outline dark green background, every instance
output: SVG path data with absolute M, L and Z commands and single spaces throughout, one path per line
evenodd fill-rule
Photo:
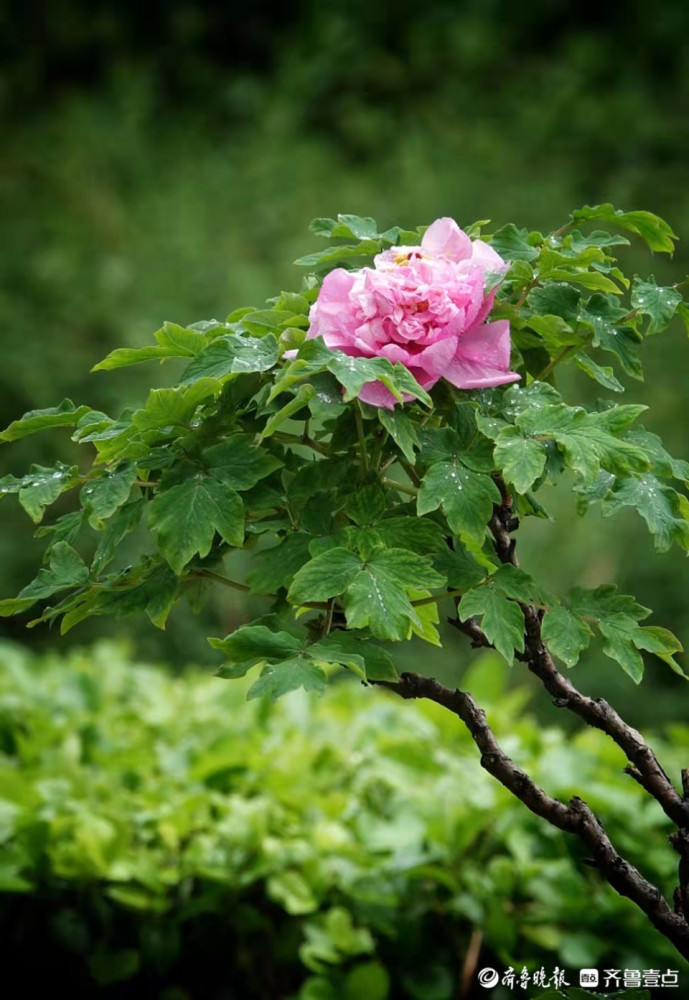
M 659 212 L 689 244 L 689 168 L 687 16 L 683 1 L 594 3 L 476 1 L 472 3 L 356 0 L 345 5 L 78 2 L 5 3 L 0 14 L 2 142 L 0 146 L 0 324 L 3 362 L 0 374 L 0 418 L 4 424 L 29 408 L 51 405 L 66 395 L 112 412 L 143 397 L 149 386 L 171 376 L 154 366 L 89 376 L 90 367 L 114 346 L 144 344 L 165 318 L 184 323 L 220 315 L 297 285 L 301 277 L 290 261 L 315 243 L 306 228 L 310 218 L 342 211 L 375 216 L 381 223 L 414 226 L 451 214 L 463 225 L 481 217 L 533 227 L 557 227 L 577 205 L 602 201 Z M 606 523 L 596 514 L 577 520 L 571 495 L 565 489 L 552 500 L 558 521 L 526 524 L 520 546 L 527 567 L 557 588 L 615 580 L 657 610 L 656 622 L 673 628 L 688 642 L 689 572 L 681 554 L 655 555 L 645 528 L 632 512 Z M 689 345 L 679 322 L 665 336 L 647 344 L 647 383 L 631 385 L 632 397 L 653 407 L 646 422 L 679 454 L 687 455 L 685 406 Z M 580 670 L 588 689 L 612 696 L 637 724 L 684 716 L 685 686 L 658 663 L 649 663 L 646 697 L 640 699 L 627 678 L 595 651 Z M 180 664 L 189 660 L 213 662 L 203 636 L 228 630 L 247 618 L 247 608 L 222 592 L 200 625 L 180 608 L 163 635 L 143 623 L 133 628 L 140 651 Z M 0 591 L 11 596 L 34 575 L 40 553 L 30 522 L 9 497 L 0 506 Z M 59 432 L 1 452 L 8 472 L 71 454 L 67 434 Z M 453 640 L 448 653 L 410 648 L 402 657 L 454 680 L 469 654 Z M 689 251 L 682 243 L 674 261 L 630 252 L 629 268 L 675 282 L 689 269 Z M 35 645 L 58 641 L 44 628 L 26 634 L 22 622 L 3 622 L 5 633 Z M 119 623 L 98 622 L 78 629 L 64 644 L 122 631 Z M 564 380 L 571 396 L 591 389 L 574 376 Z

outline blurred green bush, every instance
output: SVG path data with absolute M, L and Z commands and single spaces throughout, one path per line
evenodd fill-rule
M 450 1000 L 455 994 L 471 932 L 482 934 L 481 964 L 587 967 L 678 968 L 679 959 L 630 902 L 612 893 L 582 861 L 577 845 L 536 818 L 481 770 L 473 741 L 455 718 L 433 705 L 403 703 L 385 692 L 345 682 L 331 686 L 321 701 L 294 694 L 276 705 L 244 701 L 245 685 L 190 672 L 174 679 L 161 669 L 131 663 L 121 645 L 103 643 L 63 658 L 31 655 L 8 643 L 0 647 L 0 926 L 6 947 L 4 972 L 28 992 L 58 977 L 70 996 L 101 988 L 107 996 L 183 998 L 252 998 Z M 593 730 L 566 739 L 559 729 L 541 727 L 524 709 L 525 690 L 506 691 L 503 665 L 485 654 L 465 678 L 508 752 L 551 792 L 564 797 L 580 791 L 604 820 L 616 845 L 669 893 L 676 877 L 663 814 L 622 771 L 622 754 Z M 676 726 L 656 746 L 667 767 L 678 769 L 689 728 Z

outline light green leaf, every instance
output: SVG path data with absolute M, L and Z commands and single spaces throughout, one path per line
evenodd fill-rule
M 131 462 L 125 462 L 113 471 L 107 470 L 100 477 L 88 480 L 80 492 L 81 503 L 89 518 L 89 523 L 96 529 L 102 521 L 107 519 L 128 500 L 137 472 L 136 465 Z
M 34 523 L 39 523 L 42 519 L 45 507 L 50 505 L 64 492 L 70 489 L 78 483 L 77 468 L 58 462 L 54 467 L 31 466 L 30 472 L 20 480 L 16 480 L 12 486 L 6 481 L 0 484 L 3 493 L 8 491 L 17 492 L 19 502 Z
M 503 564 L 490 577 L 492 584 L 505 596 L 522 603 L 540 606 L 550 606 L 558 603 L 557 598 L 541 586 L 524 570 L 509 564 Z
M 458 610 L 459 618 L 464 621 L 473 616 L 482 616 L 481 626 L 488 639 L 510 664 L 513 660 L 514 650 L 524 652 L 524 620 L 522 611 L 518 604 L 509 600 L 492 585 L 485 584 L 468 591 L 461 599 Z
M 383 566 L 372 560 L 365 564 L 349 586 L 345 598 L 345 611 L 348 627 L 353 628 L 363 628 L 368 626 L 375 637 L 388 640 L 402 640 L 408 637 L 411 622 L 421 625 L 420 619 L 411 604 L 406 592 L 394 575 L 388 574 Z
M 275 632 L 263 625 L 248 625 L 240 628 L 223 639 L 209 639 L 209 645 L 223 652 L 230 664 L 244 661 L 281 660 L 301 651 L 306 641 L 284 631 Z
M 400 363 L 393 363 L 385 358 L 373 358 L 351 357 L 333 349 L 328 364 L 328 368 L 345 389 L 344 401 L 349 401 L 355 398 L 366 383 L 380 381 L 399 402 L 403 402 L 404 394 L 417 398 L 427 406 L 431 406 L 432 402 L 427 392 L 419 385 L 406 367 Z
M 261 697 L 265 697 L 274 702 L 284 695 L 300 688 L 304 688 L 308 692 L 313 692 L 320 695 L 324 692 L 327 682 L 325 674 L 319 666 L 301 656 L 295 656 L 279 663 L 267 666 L 259 679 L 254 682 L 247 693 L 247 699 L 251 700 Z
M 669 665 L 680 676 L 687 678 L 688 676 L 682 668 L 676 661 L 673 654 L 683 651 L 683 646 L 674 634 L 665 628 L 654 626 L 642 626 L 633 634 L 633 642 L 637 648 L 653 653 Z
M 163 360 L 169 358 L 187 358 L 196 356 L 208 343 L 208 337 L 201 332 L 183 327 L 170 322 L 165 322 L 162 328 L 154 334 L 158 346 L 148 346 L 138 349 L 122 348 L 114 350 L 102 361 L 93 367 L 92 371 L 116 369 L 152 360 Z
M 619 511 L 623 506 L 630 506 L 637 510 L 647 523 L 649 531 L 654 535 L 656 549 L 661 552 L 668 550 L 674 541 L 685 551 L 689 551 L 689 517 L 682 502 L 684 498 L 672 488 L 659 480 L 649 472 L 637 478 L 623 478 L 616 481 L 611 491 L 607 492 L 602 502 L 602 509 L 604 516 L 609 516 Z
M 612 614 L 600 620 L 598 624 L 603 640 L 603 652 L 617 662 L 637 685 L 642 680 L 644 668 L 643 660 L 634 643 L 634 638 L 638 630 L 635 621 L 623 614 L 616 615 Z
M 624 212 L 620 210 L 615 210 L 612 204 L 607 203 L 595 206 L 585 206 L 581 209 L 574 211 L 571 216 L 573 221 L 578 222 L 593 220 L 602 220 L 639 235 L 647 244 L 651 250 L 670 253 L 674 253 L 674 241 L 676 237 L 669 225 L 658 216 L 646 211 L 640 211 Z
M 632 443 L 619 437 L 644 408 L 636 406 L 618 406 L 602 412 L 589 413 L 581 408 L 558 404 L 525 411 L 517 417 L 517 424 L 525 434 L 543 438 L 552 438 L 562 450 L 567 465 L 581 475 L 584 484 L 593 483 L 601 468 L 615 474 L 644 471 L 650 467 L 650 462 L 645 452 Z
M 441 507 L 453 532 L 462 538 L 482 543 L 494 503 L 500 503 L 501 499 L 498 488 L 489 476 L 471 471 L 455 460 L 438 462 L 430 466 L 423 480 L 417 500 L 417 513 L 422 515 Z
M 573 667 L 577 662 L 582 651 L 587 648 L 593 635 L 591 628 L 581 617 L 563 606 L 554 606 L 546 612 L 542 625 L 542 636 L 551 653 L 559 658 L 569 667 Z
M 288 592 L 288 600 L 296 604 L 301 604 L 307 601 L 321 601 L 343 593 L 361 571 L 362 563 L 355 554 L 345 548 L 333 548 L 311 560 L 299 569 Z
M 389 547 L 397 547 L 410 550 L 424 554 L 436 551 L 444 546 L 444 537 L 442 527 L 431 519 L 408 516 L 392 516 L 376 522 L 375 529 L 383 543 Z
M 297 413 L 313 399 L 316 395 L 316 388 L 312 385 L 307 383 L 299 386 L 296 393 L 293 398 L 269 418 L 259 436 L 261 440 L 270 436 L 288 419 Z
M 625 310 L 612 297 L 599 294 L 593 294 L 578 317 L 582 323 L 589 325 L 593 335 L 593 345 L 615 355 L 626 373 L 638 380 L 643 380 L 643 373 L 640 357 L 640 347 L 643 338 L 625 317 Z
M 539 250 L 527 242 L 528 231 L 524 229 L 518 229 L 515 225 L 510 223 L 497 230 L 490 241 L 492 248 L 504 259 L 510 261 L 522 260 L 531 262 L 539 256 Z
M 229 545 L 241 547 L 244 539 L 244 517 L 242 501 L 238 494 L 225 483 L 213 477 L 198 474 L 156 495 L 149 507 L 149 527 L 157 536 L 159 548 L 173 570 L 178 574 L 194 555 L 206 556 L 210 550 L 216 530 Z
M 378 417 L 381 423 L 393 439 L 405 457 L 411 464 L 415 464 L 415 449 L 421 447 L 415 424 L 399 409 L 389 410 L 382 408 L 378 408 Z
M 681 292 L 672 287 L 658 287 L 652 275 L 645 281 L 638 277 L 634 279 L 631 295 L 631 304 L 638 311 L 649 318 L 646 330 L 647 335 L 652 335 L 663 331 L 669 324 L 682 300 Z
M 89 572 L 80 556 L 70 545 L 63 541 L 58 541 L 51 547 L 49 568 L 42 568 L 34 580 L 21 591 L 16 599 L 0 600 L 0 616 L 6 617 L 24 611 L 40 600 L 46 599 L 63 590 L 85 584 L 89 581 Z
M 239 491 L 250 489 L 263 479 L 282 466 L 282 462 L 264 448 L 254 445 L 252 434 L 236 434 L 205 450 L 204 456 L 209 469 L 229 486 Z
M 262 372 L 268 370 L 276 364 L 279 356 L 279 347 L 277 339 L 271 332 L 261 337 L 250 337 L 237 334 L 229 334 L 215 340 L 190 363 L 183 375 L 182 383 L 192 383 L 202 378 L 225 379 L 229 376 L 241 373 Z
M 571 360 L 573 364 L 591 378 L 607 389 L 617 392 L 624 392 L 624 387 L 615 376 L 612 369 L 607 366 L 599 366 L 587 353 L 580 351 L 571 356 Z
M 495 461 L 507 480 L 512 483 L 519 493 L 525 493 L 540 476 L 545 466 L 546 452 L 543 443 L 525 436 L 518 427 L 508 425 L 498 433 L 494 453 Z
M 12 422 L 0 435 L 0 441 L 12 442 L 46 429 L 58 427 L 75 427 L 80 419 L 90 411 L 90 407 L 83 405 L 76 408 L 70 399 L 64 399 L 58 406 L 49 408 L 29 411 L 17 420 Z

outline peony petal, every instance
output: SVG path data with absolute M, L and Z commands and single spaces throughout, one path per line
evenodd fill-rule
M 351 317 L 353 310 L 349 297 L 356 278 L 355 273 L 339 268 L 330 272 L 325 278 L 316 301 L 311 307 L 309 315 L 310 326 L 307 335 L 308 339 L 340 331 L 348 332 L 348 328 L 353 325 Z
M 443 376 L 458 388 L 468 389 L 495 386 L 519 380 L 522 376 L 509 370 L 510 345 L 509 321 L 501 320 L 475 327 L 460 338 L 456 354 L 452 361 L 443 372 Z
M 501 272 L 506 271 L 509 267 L 509 263 L 503 260 L 495 250 L 488 244 L 480 240 L 475 240 L 472 244 L 472 262 L 481 268 L 484 272 Z
M 398 401 L 388 389 L 380 381 L 372 381 L 364 384 L 357 397 L 370 405 L 380 407 L 387 409 L 393 409 Z
M 510 358 L 510 333 L 509 320 L 498 320 L 490 323 L 475 326 L 461 335 L 458 342 L 458 351 L 464 357 L 491 365 L 497 369 L 508 370 Z
M 423 252 L 433 257 L 445 257 L 456 262 L 470 258 L 472 254 L 472 240 L 462 231 L 454 220 L 448 217 L 443 217 L 433 222 L 424 235 L 421 244 Z

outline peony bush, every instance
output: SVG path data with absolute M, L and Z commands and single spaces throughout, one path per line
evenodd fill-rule
M 653 253 L 673 253 L 675 237 L 667 223 L 647 211 L 621 212 L 606 204 L 576 210 L 560 228 L 544 235 L 509 224 L 495 231 L 442 218 L 427 228 L 379 230 L 374 220 L 347 215 L 315 221 L 311 229 L 329 245 L 297 261 L 307 272 L 299 291 L 282 292 L 262 308 L 236 308 L 225 320 L 163 325 L 150 346 L 115 351 L 95 367 L 102 372 L 154 360 L 178 367 L 173 387 L 153 389 L 140 407 L 113 416 L 69 401 L 20 416 L 0 436 L 7 443 L 49 428 L 67 428 L 85 451 L 82 465 L 61 462 L 0 480 L 37 524 L 63 493 L 77 501 L 37 531 L 46 542 L 45 563 L 17 597 L 0 602 L 2 615 L 31 613 L 31 623 L 59 621 L 63 633 L 94 614 L 122 617 L 144 612 L 160 629 L 179 600 L 199 609 L 210 587 L 235 588 L 264 600 L 266 613 L 227 636 L 211 638 L 222 678 L 250 677 L 248 698 L 276 699 L 300 687 L 318 694 L 341 670 L 404 698 L 428 698 L 452 714 L 470 732 L 485 768 L 536 815 L 579 840 L 599 878 L 633 901 L 684 958 L 689 958 L 689 768 L 671 777 L 643 738 L 606 702 L 588 697 L 571 680 L 580 655 L 590 644 L 639 684 L 649 655 L 684 677 L 680 644 L 665 622 L 609 581 L 552 594 L 519 563 L 515 534 L 523 517 L 545 517 L 548 486 L 565 480 L 573 494 L 572 517 L 598 504 L 607 517 L 630 505 L 645 519 L 657 550 L 689 549 L 689 462 L 670 456 L 659 438 L 640 423 L 645 406 L 615 401 L 643 371 L 643 344 L 678 318 L 689 324 L 685 279 L 663 287 L 649 274 L 626 276 L 623 266 L 628 235 L 643 240 Z M 644 874 L 643 859 L 623 857 L 584 796 L 558 799 L 510 759 L 471 692 L 445 687 L 421 671 L 398 673 L 394 645 L 415 638 L 439 646 L 440 613 L 453 625 L 458 643 L 492 649 L 537 677 L 556 706 L 601 731 L 627 755 L 627 772 L 660 811 L 677 858 L 677 884 L 669 897 Z M 562 397 L 556 379 L 564 366 L 597 383 L 602 396 L 592 408 Z M 128 537 L 137 539 L 139 558 L 131 560 Z

